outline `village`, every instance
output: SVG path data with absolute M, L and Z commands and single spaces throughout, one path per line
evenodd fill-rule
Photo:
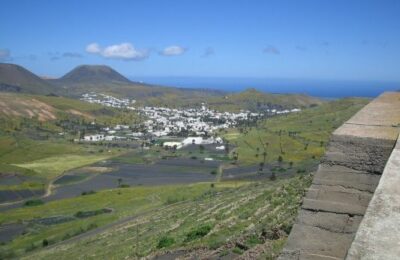
M 258 113 L 242 110 L 238 113 L 230 112 L 222 112 L 210 109 L 203 103 L 201 107 L 189 108 L 183 108 L 153 107 L 148 106 L 142 107 L 132 107 L 136 100 L 120 99 L 105 94 L 87 93 L 82 96 L 81 100 L 92 103 L 97 103 L 106 106 L 117 108 L 134 110 L 146 120 L 139 124 L 107 126 L 94 133 L 88 133 L 81 137 L 80 141 L 90 142 L 111 141 L 131 141 L 138 140 L 150 143 L 160 143 L 167 148 L 179 149 L 190 144 L 202 145 L 207 144 L 216 144 L 215 150 L 224 150 L 223 142 L 222 138 L 218 137 L 218 132 L 224 129 L 233 128 L 250 123 L 269 116 L 299 112 L 302 110 L 297 108 L 280 110 L 276 109 L 269 109 L 262 113 Z
M 126 98 L 125 99 L 121 99 L 114 97 L 110 95 L 103 94 L 99 94 L 93 92 L 89 93 L 84 93 L 80 99 L 81 100 L 86 102 L 100 104 L 105 106 L 117 108 L 124 108 L 132 110 L 136 109 L 130 105 L 132 105 L 136 102 L 135 100 L 131 100 Z

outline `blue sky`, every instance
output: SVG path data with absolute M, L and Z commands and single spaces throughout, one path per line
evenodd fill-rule
M 285 78 L 355 80 L 400 81 L 400 1 L 368 0 L 352 1 L 324 1 L 266 1 L 224 1 L 220 0 L 200 1 L 144 1 L 33 1 L 3 0 L 0 4 L 0 57 L 2 61 L 20 64 L 38 74 L 58 77 L 80 64 L 107 64 L 129 77 L 170 76 Z

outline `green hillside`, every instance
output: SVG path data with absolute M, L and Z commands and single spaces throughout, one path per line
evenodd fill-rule
M 264 152 L 266 153 L 265 162 L 277 162 L 280 156 L 284 162 L 300 163 L 309 160 L 318 160 L 324 153 L 326 145 L 332 132 L 342 124 L 360 109 L 369 102 L 367 99 L 351 98 L 328 102 L 319 106 L 306 109 L 301 112 L 271 118 L 264 121 L 253 127 L 243 127 L 227 131 L 223 136 L 236 148 L 231 152 L 231 156 L 237 156 L 240 164 L 258 164 L 264 162 Z
M 29 176 L 25 181 L 17 185 L 0 185 L 0 190 L 22 190 L 27 189 L 42 190 L 49 181 L 69 169 L 96 162 L 120 153 L 117 149 L 110 148 L 106 155 L 103 149 L 87 145 L 80 145 L 71 141 L 79 136 L 79 131 L 92 126 L 92 121 L 99 125 L 111 125 L 137 121 L 141 120 L 135 112 L 119 110 L 68 98 L 51 96 L 44 96 L 24 94 L 2 93 L 0 97 L 0 174 Z
M 304 166 L 308 164 L 317 165 L 332 131 L 346 120 L 369 101 L 364 99 L 343 99 L 306 109 L 299 113 L 275 117 L 261 122 L 256 126 L 246 127 L 221 133 L 231 146 L 231 161 L 225 164 L 254 165 L 264 161 L 262 152 L 266 151 L 265 163 L 280 166 L 276 173 L 276 180 L 266 178 L 253 181 L 244 180 L 226 181 L 217 177 L 215 182 L 186 185 L 151 186 L 119 188 L 101 191 L 88 196 L 83 196 L 51 202 L 41 205 L 11 210 L 0 218 L 1 223 L 15 223 L 15 219 L 31 224 L 25 235 L 21 236 L 2 246 L 0 252 L 3 257 L 13 256 L 40 259 L 71 259 L 82 257 L 86 259 L 113 258 L 117 259 L 161 255 L 169 257 L 194 253 L 205 258 L 231 257 L 237 256 L 273 259 L 278 255 L 289 233 L 306 188 L 310 185 L 311 177 L 308 170 Z M 27 167 L 35 172 L 56 166 L 62 161 L 49 154 L 48 159 L 44 158 L 32 162 L 33 156 L 27 163 L 19 162 L 15 167 Z M 35 219 L 40 218 L 44 221 L 56 217 L 64 220 L 50 225 L 37 224 Z M 98 212 L 93 216 L 80 218 L 81 212 Z M 296 168 L 297 173 L 288 177 L 283 173 Z M 282 156 L 282 163 L 277 159 Z M 111 212 L 104 209 L 112 208 Z
M 316 98 L 305 95 L 295 94 L 277 94 L 265 93 L 258 91 L 254 89 L 248 89 L 242 92 L 225 95 L 222 97 L 217 97 L 208 99 L 207 102 L 210 107 L 217 110 L 224 111 L 237 111 L 241 109 L 244 109 L 252 111 L 261 111 L 267 108 L 275 107 L 292 108 L 301 108 L 318 105 L 325 103 L 320 99 Z

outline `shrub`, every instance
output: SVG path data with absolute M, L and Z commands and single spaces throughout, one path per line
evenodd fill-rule
M 88 191 L 85 191 L 81 193 L 82 196 L 89 195 L 97 193 L 96 192 L 92 190 Z
M 256 235 L 254 234 L 252 235 L 247 239 L 245 243 L 246 243 L 246 245 L 250 247 L 250 248 L 258 244 L 262 244 L 264 242 Z
M 242 255 L 244 251 L 241 249 L 237 247 L 235 247 L 232 251 L 233 253 L 241 255 L 241 253 Z
M 29 200 L 24 203 L 25 206 L 36 206 L 44 204 L 44 202 L 42 200 L 38 199 L 32 199 L 34 200 Z
M 180 196 L 169 196 L 166 201 L 165 204 L 168 205 L 173 204 L 178 202 L 183 201 L 186 199 L 184 196 L 178 197 Z
M 43 239 L 42 244 L 43 247 L 45 247 L 49 245 L 49 241 L 47 239 Z
M 99 226 L 95 223 L 91 223 L 87 226 L 86 230 L 91 230 L 96 228 Z
M 218 234 L 220 235 L 216 235 L 215 233 L 211 235 L 209 236 L 211 237 L 207 238 L 208 243 L 207 241 L 208 248 L 215 250 L 219 248 L 225 244 L 227 239 L 224 235 Z
M 163 248 L 168 247 L 174 244 L 175 242 L 175 241 L 172 237 L 164 236 L 162 237 L 161 237 L 158 243 L 157 248 Z
M 91 211 L 78 211 L 74 216 L 78 218 L 85 218 L 94 216 L 107 213 L 111 213 L 112 211 L 112 209 L 106 208 L 102 208 L 104 209 L 100 209 Z
M 187 234 L 186 237 L 185 241 L 187 242 L 195 240 L 201 238 L 205 236 L 211 231 L 212 227 L 211 225 L 204 225 L 200 226 L 195 229 L 194 229 Z

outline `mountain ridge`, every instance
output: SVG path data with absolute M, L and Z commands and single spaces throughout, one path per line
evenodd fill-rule
M 0 63 L 0 91 L 13 92 L 18 92 L 34 94 L 49 94 L 55 92 L 56 90 L 52 85 L 45 80 L 23 67 L 19 65 L 15 64 L 7 63 Z
M 65 83 L 89 83 L 108 82 L 112 82 L 133 83 L 131 81 L 118 72 L 112 68 L 106 65 L 79 65 L 70 71 L 60 78 L 55 80 Z
M 221 109 L 229 111 L 236 111 L 242 109 L 254 111 L 268 107 L 280 106 L 281 107 L 307 107 L 313 105 L 322 103 L 321 99 L 301 94 L 274 94 L 261 92 L 254 89 L 248 89 L 242 92 L 234 93 L 210 89 L 197 89 L 160 86 L 134 82 L 130 80 L 109 66 L 103 65 L 81 65 L 76 67 L 58 79 L 43 79 L 21 66 L 13 64 L 0 64 L 0 91 L 11 92 L 17 92 L 44 95 L 51 95 L 55 94 L 67 97 L 80 98 L 82 94 L 90 92 L 105 93 L 117 97 L 125 97 L 137 100 L 139 105 L 161 106 L 174 107 L 186 107 L 201 106 L 202 103 L 207 103 L 216 109 Z

